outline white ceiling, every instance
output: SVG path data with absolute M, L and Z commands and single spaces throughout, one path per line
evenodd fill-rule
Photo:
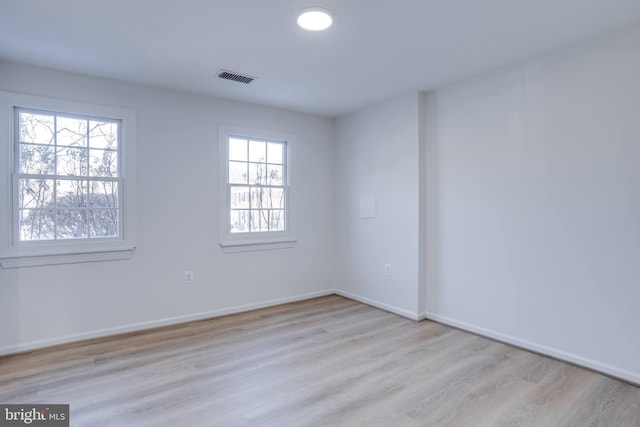
M 419 90 L 428 90 L 456 80 L 535 56 L 640 22 L 640 0 L 231 0 L 0 0 L 0 58 L 7 60 L 269 105 L 330 116 L 337 116 L 389 97 Z M 335 25 L 325 32 L 313 33 L 299 29 L 295 24 L 296 12 L 309 5 L 324 5 L 335 12 Z M 216 72 L 222 68 L 255 76 L 256 80 L 248 85 L 217 79 Z

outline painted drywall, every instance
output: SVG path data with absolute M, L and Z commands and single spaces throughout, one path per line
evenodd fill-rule
M 132 108 L 137 114 L 137 248 L 131 260 L 0 270 L 0 353 L 4 353 L 79 338 L 195 318 L 330 292 L 334 287 L 332 265 L 334 245 L 334 125 L 331 119 L 270 108 L 112 81 L 4 62 L 0 62 L 0 90 Z M 218 126 L 220 122 L 296 133 L 298 138 L 298 172 L 299 204 L 298 243 L 295 248 L 223 255 L 218 244 L 218 211 L 217 200 L 218 178 Z M 195 285 L 184 285 L 183 270 L 195 270 Z
M 436 126 L 427 139 L 428 165 L 427 254 L 427 310 L 430 317 L 571 360 L 640 383 L 640 342 L 638 338 L 640 289 L 640 26 L 429 93 L 424 121 Z
M 416 319 L 419 313 L 419 154 L 419 127 L 420 95 L 415 93 L 386 101 L 338 119 L 336 126 L 336 200 L 337 226 L 339 246 L 337 252 L 338 290 L 345 295 Z M 376 203 L 376 218 L 360 219 L 360 200 L 361 196 L 374 196 Z M 386 264 L 391 264 L 391 275 L 384 274 Z

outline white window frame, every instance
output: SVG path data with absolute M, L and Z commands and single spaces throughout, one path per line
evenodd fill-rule
M 0 151 L 1 155 L 0 167 L 0 267 L 10 268 L 124 259 L 130 258 L 135 248 L 136 219 L 135 200 L 135 114 L 134 110 L 118 107 L 106 106 L 0 91 Z M 25 242 L 18 239 L 17 190 L 18 181 L 17 177 L 16 144 L 14 136 L 14 107 L 50 111 L 55 113 L 102 117 L 120 120 L 120 142 L 118 152 L 120 159 L 119 179 L 122 180 L 122 192 L 119 196 L 122 222 L 121 227 L 121 235 L 116 238 L 104 238 L 34 241 Z
M 224 253 L 229 253 L 288 248 L 295 246 L 297 239 L 297 200 L 296 167 L 297 136 L 292 133 L 225 124 L 220 124 L 219 129 L 219 242 Z M 285 178 L 286 193 L 285 202 L 285 209 L 286 231 L 231 233 L 230 227 L 229 162 L 229 137 L 235 136 L 253 138 L 260 140 L 282 141 L 286 142 L 286 164 L 287 172 Z

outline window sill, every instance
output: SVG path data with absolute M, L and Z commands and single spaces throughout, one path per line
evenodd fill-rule
M 103 261 L 120 260 L 131 259 L 135 248 L 129 249 L 79 253 L 61 254 L 41 255 L 19 256 L 0 258 L 0 266 L 5 269 L 14 268 L 51 265 L 68 264 Z
M 297 241 L 285 241 L 281 242 L 257 243 L 244 243 L 240 244 L 228 243 L 220 243 L 223 253 L 227 254 L 232 253 L 247 252 L 269 250 L 292 248 L 296 245 Z

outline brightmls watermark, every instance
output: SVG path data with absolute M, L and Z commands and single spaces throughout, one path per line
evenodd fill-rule
M 69 427 L 69 404 L 0 404 L 0 427 L 32 426 L 45 427 Z

